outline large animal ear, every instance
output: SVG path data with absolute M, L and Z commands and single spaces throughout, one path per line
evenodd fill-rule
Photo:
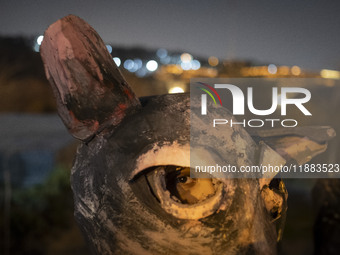
M 312 158 L 326 150 L 328 141 L 335 137 L 336 134 L 333 128 L 326 126 L 310 126 L 308 127 L 282 128 L 277 129 L 261 130 L 256 130 L 251 132 L 251 136 L 256 140 L 262 141 L 268 145 L 283 157 L 287 163 L 299 164 L 300 165 L 304 164 L 311 160 Z
M 105 127 L 118 125 L 126 115 L 136 112 L 140 106 L 140 102 L 119 71 L 101 38 L 91 26 L 77 16 L 69 15 L 55 22 L 45 31 L 44 38 L 40 50 L 44 64 L 46 75 L 53 89 L 57 102 L 58 112 L 69 131 L 74 137 L 84 141 L 91 139 L 95 134 L 101 132 Z
M 336 134 L 333 128 L 326 126 L 312 126 L 308 127 L 285 128 L 262 130 L 248 130 L 254 140 L 258 142 L 260 146 L 260 156 L 259 163 L 265 165 L 269 163 L 272 165 L 296 164 L 301 165 L 309 162 L 312 158 L 326 150 L 328 141 L 335 137 Z M 274 173 L 269 173 L 260 180 L 261 189 L 264 185 L 269 184 L 276 174 Z
M 297 127 L 295 128 L 287 128 L 264 130 L 251 130 L 250 132 L 254 140 L 259 142 L 260 154 L 259 160 L 261 164 L 265 165 L 269 163 L 272 165 L 282 165 L 289 163 L 301 165 L 308 162 L 315 156 L 325 151 L 327 147 L 327 142 L 336 136 L 334 129 L 327 127 Z M 270 173 L 263 178 L 259 179 L 259 183 L 262 197 L 266 208 L 275 221 L 276 220 L 282 217 L 282 223 L 284 223 L 287 206 L 287 200 L 288 194 L 283 182 L 279 179 L 272 179 L 275 177 L 275 173 Z M 279 241 L 282 237 L 282 231 L 280 229 L 277 236 Z

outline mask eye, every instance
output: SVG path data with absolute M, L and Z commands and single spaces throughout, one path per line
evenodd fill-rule
M 162 208 L 168 213 L 180 219 L 198 219 L 206 217 L 216 212 L 220 206 L 223 194 L 223 184 L 216 179 L 206 178 L 190 178 L 190 167 L 166 166 L 160 166 L 148 171 L 145 175 L 146 180 L 150 190 L 160 203 Z
M 209 197 L 214 195 L 216 191 L 212 179 L 208 178 L 190 178 L 190 167 L 178 167 L 174 170 L 172 166 L 167 166 L 165 172 L 167 172 L 165 178 L 166 182 L 166 186 L 172 196 L 173 199 L 179 199 L 182 203 L 187 204 L 194 204 L 203 201 Z

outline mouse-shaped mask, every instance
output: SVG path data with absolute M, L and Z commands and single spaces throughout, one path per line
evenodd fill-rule
M 46 31 L 41 47 L 41 54 L 44 62 L 46 74 L 52 86 L 57 102 L 59 114 L 70 133 L 83 142 L 78 149 L 71 177 L 75 206 L 75 216 L 92 252 L 98 254 L 276 254 L 277 239 L 281 236 L 281 226 L 277 229 L 277 224 L 285 215 L 287 194 L 282 181 L 271 176 L 267 179 L 198 179 L 190 178 L 190 96 L 186 94 L 174 94 L 138 99 L 121 74 L 98 34 L 85 22 L 76 16 L 70 15 L 52 24 Z M 308 159 L 325 150 L 326 146 L 323 142 L 316 142 L 299 135 L 280 136 L 276 135 L 264 138 L 270 141 L 271 145 L 267 146 L 261 134 L 256 134 L 256 140 L 241 127 L 233 127 L 225 131 L 226 143 L 216 147 L 217 153 L 236 165 L 241 161 L 251 165 L 269 159 L 280 164 L 292 159 L 304 161 L 308 150 Z M 289 146 L 305 142 L 301 150 L 289 150 Z M 213 137 L 206 136 L 203 141 L 208 146 L 212 146 Z M 228 110 L 221 108 L 224 117 L 232 117 Z M 206 126 L 197 127 L 197 134 L 203 134 Z M 259 159 L 259 151 L 264 152 L 265 158 Z M 284 142 L 287 136 L 294 140 Z M 239 138 L 229 140 L 227 136 Z M 238 146 L 239 142 L 247 146 Z

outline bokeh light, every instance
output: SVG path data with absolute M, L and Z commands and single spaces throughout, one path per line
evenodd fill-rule
M 197 70 L 200 69 L 201 65 L 199 61 L 198 60 L 194 60 L 191 62 L 192 68 L 193 70 Z
M 180 60 L 185 63 L 189 63 L 193 58 L 191 54 L 187 53 L 183 53 L 182 55 L 181 53 Z
M 40 46 L 43 40 L 44 37 L 45 36 L 41 35 L 37 37 L 37 41 L 36 39 L 38 45 Z
M 169 93 L 171 94 L 180 93 L 184 93 L 184 90 L 180 87 L 173 87 L 169 89 Z
M 121 62 L 120 58 L 116 57 L 113 58 L 114 61 L 118 68 L 121 64 Z
M 112 46 L 110 45 L 106 45 L 106 47 L 110 54 L 112 53 Z
M 148 70 L 148 71 L 152 72 L 156 70 L 157 70 L 158 66 L 158 64 L 155 60 L 151 60 L 147 62 L 146 67 Z
M 208 58 L 208 62 L 210 66 L 214 67 L 218 65 L 219 63 L 219 62 L 218 58 L 217 58 L 213 56 L 212 56 Z
M 134 68 L 137 70 L 141 68 L 142 68 L 143 64 L 142 60 L 138 58 L 137 58 L 135 59 L 134 60 Z
M 158 49 L 156 53 L 159 58 L 162 59 L 167 57 L 168 53 L 166 49 L 161 49 L 163 48 L 159 49 Z
M 124 61 L 124 68 L 129 71 L 132 71 L 134 67 L 134 61 L 130 59 L 128 59 Z
M 191 62 L 182 62 L 181 65 L 180 65 L 183 70 L 189 70 L 193 67 L 192 66 Z
M 322 78 L 333 79 L 340 79 L 340 71 L 338 71 L 334 70 L 322 69 L 320 73 L 320 74 Z
M 296 66 L 293 66 L 291 69 L 291 73 L 296 76 L 300 75 L 301 74 L 301 70 L 300 67 Z
M 170 63 L 171 61 L 171 57 L 170 56 L 166 56 L 166 57 L 160 59 L 160 61 L 162 64 L 166 64 L 165 65 Z
M 276 74 L 277 73 L 277 69 L 276 65 L 272 64 L 269 64 L 268 67 L 268 72 L 271 74 Z

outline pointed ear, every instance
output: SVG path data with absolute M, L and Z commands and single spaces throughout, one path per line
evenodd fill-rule
M 260 163 L 266 166 L 269 162 L 272 165 L 283 165 L 287 163 L 302 165 L 306 163 L 319 154 L 325 151 L 327 147 L 327 142 L 333 138 L 336 134 L 333 128 L 325 126 L 312 126 L 310 127 L 282 128 L 278 129 L 258 130 L 249 130 L 249 132 L 255 141 L 259 142 L 260 154 Z M 276 174 L 269 173 L 259 180 L 260 184 L 260 189 L 269 184 Z
M 288 128 L 264 130 L 252 131 L 251 134 L 255 141 L 259 141 L 260 153 L 260 162 L 265 165 L 269 162 L 272 165 L 283 165 L 286 163 L 292 163 L 301 165 L 308 162 L 315 156 L 325 151 L 327 147 L 327 142 L 336 135 L 334 129 L 327 127 L 299 127 L 295 128 Z M 279 179 L 273 180 L 275 174 L 270 173 L 259 180 L 259 186 L 261 191 L 261 195 L 268 211 L 273 216 L 273 220 L 277 220 L 281 216 L 284 222 L 288 195 L 283 182 Z M 279 233 L 278 240 L 281 238 L 281 233 Z
M 127 83 L 116 66 L 103 41 L 92 27 L 80 18 L 73 15 L 70 15 L 57 21 L 46 30 L 40 50 L 44 64 L 46 75 L 53 89 L 57 102 L 58 112 L 64 123 L 74 137 L 84 141 L 91 139 L 95 134 L 101 132 L 105 127 L 118 125 L 126 115 L 136 112 L 140 106 L 140 102 Z
M 323 127 L 314 126 L 310 127 L 304 127 L 288 128 L 264 130 L 252 131 L 251 136 L 256 140 L 262 141 L 268 145 L 285 159 L 287 163 L 295 163 L 300 165 L 308 162 L 314 157 L 319 154 L 325 151 L 327 147 L 327 142 L 333 138 L 336 134 L 333 128 L 325 126 Z

